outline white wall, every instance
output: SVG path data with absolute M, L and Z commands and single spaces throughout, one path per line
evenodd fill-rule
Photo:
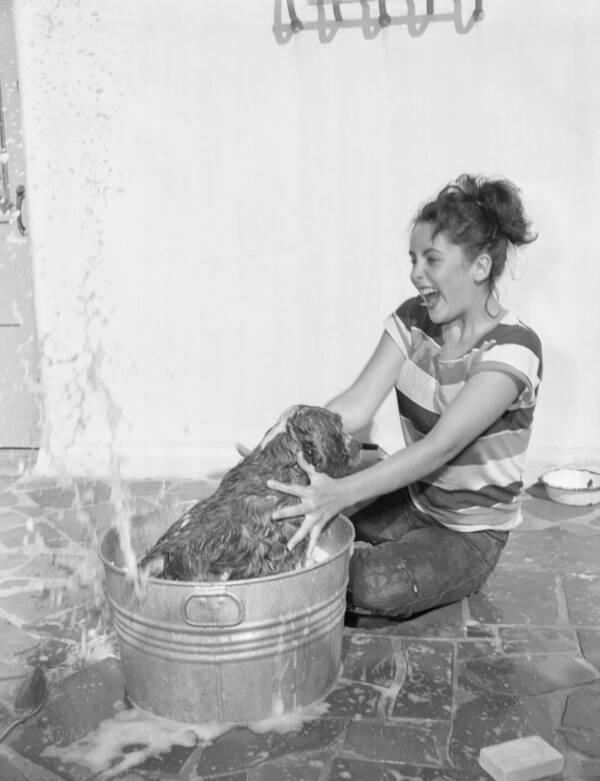
M 600 371 L 598 296 L 600 285 L 596 210 L 600 201 L 599 136 L 600 9 L 596 0 L 566 4 L 558 0 L 485 0 L 486 19 L 461 36 L 450 21 L 431 24 L 421 36 L 411 36 L 406 26 L 391 26 L 369 40 L 360 28 L 341 29 L 327 44 L 311 29 L 292 37 L 273 29 L 279 15 L 287 22 L 281 0 L 15 0 L 38 315 L 44 358 L 46 433 L 39 471 L 102 472 L 108 468 L 111 440 L 127 474 L 199 474 L 232 461 L 234 439 L 253 443 L 289 403 L 322 403 L 352 380 L 376 343 L 383 319 L 410 291 L 406 231 L 419 204 L 462 171 L 508 176 L 520 186 L 540 239 L 523 253 L 527 264 L 521 282 L 507 284 L 506 299 L 543 339 L 546 367 L 532 444 L 533 454 L 553 446 L 561 454 L 598 447 L 600 416 L 597 388 Z M 378 417 L 376 437 L 390 449 L 400 441 L 391 398 Z M 316 19 L 315 2 L 296 0 L 299 16 Z M 389 11 L 401 16 L 408 5 L 394 0 Z M 437 0 L 437 10 L 452 9 L 453 2 Z M 465 21 L 474 5 L 462 0 Z M 356 4 L 342 3 L 344 13 L 355 13 Z M 415 0 L 416 11 L 424 13 L 426 0 Z

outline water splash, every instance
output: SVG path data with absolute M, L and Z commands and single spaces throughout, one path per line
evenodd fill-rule
M 88 370 L 88 377 L 90 385 L 99 393 L 104 402 L 108 427 L 110 435 L 109 450 L 109 471 L 111 490 L 111 499 L 115 512 L 113 525 L 117 532 L 120 546 L 123 557 L 123 563 L 127 577 L 135 584 L 136 590 L 140 588 L 137 564 L 137 557 L 132 543 L 130 519 L 134 512 L 133 504 L 130 495 L 125 486 L 122 478 L 121 459 L 117 446 L 119 427 L 122 416 L 121 411 L 108 384 L 104 379 L 102 372 L 102 367 L 105 360 L 105 346 L 101 343 L 92 347 L 90 364 Z

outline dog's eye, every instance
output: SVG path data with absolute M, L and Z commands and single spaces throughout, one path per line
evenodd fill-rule
M 312 443 L 304 443 L 304 455 L 306 459 L 314 465 L 315 457 L 314 447 Z

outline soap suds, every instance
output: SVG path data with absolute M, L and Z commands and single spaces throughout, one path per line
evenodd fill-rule
M 199 744 L 206 745 L 233 728 L 244 726 L 258 734 L 273 732 L 281 734 L 300 731 L 305 723 L 319 719 L 328 711 L 329 703 L 319 702 L 290 713 L 272 716 L 264 720 L 252 722 L 245 725 L 212 723 L 194 724 L 179 722 L 157 716 L 136 707 L 128 708 L 121 700 L 113 706 L 116 712 L 114 716 L 101 722 L 98 728 L 79 740 L 67 746 L 47 746 L 42 753 L 43 756 L 56 758 L 64 765 L 71 763 L 84 767 L 98 775 L 98 779 L 110 779 L 131 768 L 138 766 L 150 758 L 168 752 L 175 746 L 192 748 Z

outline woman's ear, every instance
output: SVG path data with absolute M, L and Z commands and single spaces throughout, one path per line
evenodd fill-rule
M 484 282 L 489 278 L 492 268 L 492 259 L 488 253 L 482 253 L 473 260 L 472 267 L 473 278 L 476 283 L 480 283 Z

